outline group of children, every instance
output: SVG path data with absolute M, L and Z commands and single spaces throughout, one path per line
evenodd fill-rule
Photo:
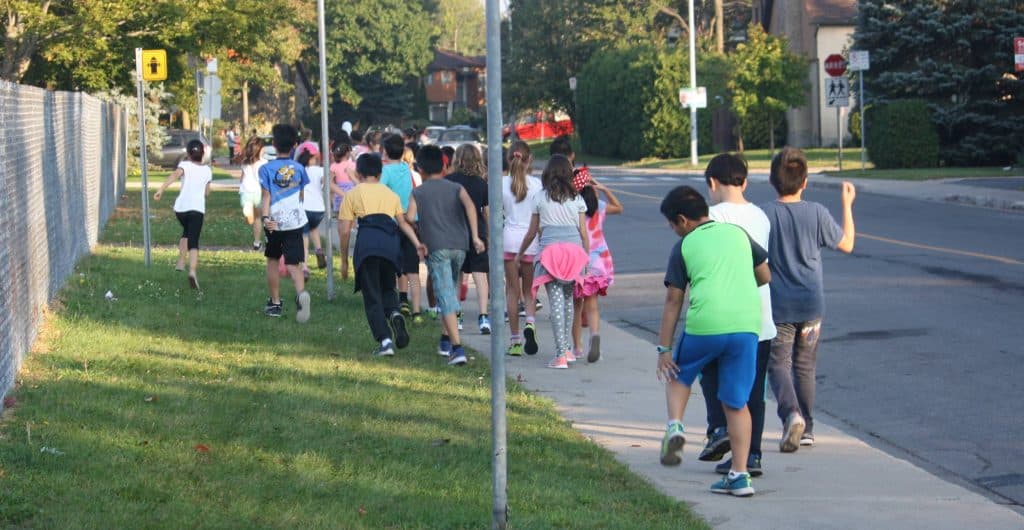
M 707 442 L 698 459 L 717 462 L 731 451 L 733 457 L 715 468 L 726 477 L 712 485 L 712 492 L 744 496 L 754 495 L 750 476 L 761 476 L 761 441 L 765 418 L 765 379 L 771 384 L 784 430 L 779 451 L 790 452 L 814 444 L 812 415 L 817 349 L 824 306 L 820 249 L 826 247 L 852 253 L 855 235 L 852 207 L 856 192 L 850 183 L 842 183 L 843 221 L 841 227 L 821 204 L 801 200 L 807 184 L 807 160 L 800 150 L 786 147 L 772 159 L 770 181 L 779 198 L 758 208 L 743 197 L 747 184 L 747 166 L 741 158 L 724 153 L 712 159 L 705 172 L 712 207 L 693 187 L 677 186 L 662 200 L 661 211 L 680 240 L 672 247 L 665 278 L 667 292 L 659 336 L 657 374 L 666 384 L 668 423 L 661 447 L 661 464 L 669 466 L 680 465 L 684 439 L 682 419 L 693 382 L 700 376 L 708 419 Z M 688 289 L 689 301 L 684 330 L 673 348 L 672 341 Z

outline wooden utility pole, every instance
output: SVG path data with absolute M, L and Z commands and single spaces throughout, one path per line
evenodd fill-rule
M 249 128 L 249 84 L 248 80 L 244 80 L 242 86 L 242 107 L 243 115 L 242 119 L 243 123 L 242 128 L 242 136 L 247 138 L 250 133 Z
M 720 53 L 724 53 L 725 49 L 724 42 L 724 17 L 723 0 L 714 0 L 716 52 Z

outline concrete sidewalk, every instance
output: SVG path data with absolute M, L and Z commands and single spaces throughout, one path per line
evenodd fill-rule
M 593 365 L 580 360 L 568 370 L 546 369 L 552 338 L 546 308 L 538 316 L 538 337 L 542 352 L 535 356 L 505 357 L 508 378 L 520 379 L 525 387 L 554 401 L 560 413 L 584 435 L 613 452 L 617 458 L 668 495 L 685 502 L 716 528 L 856 529 L 901 527 L 911 529 L 1024 528 L 1024 516 L 976 493 L 940 479 L 906 461 L 876 449 L 835 427 L 839 422 L 818 412 L 815 418 L 816 446 L 785 455 L 777 451 L 782 428 L 774 413 L 774 402 L 769 403 L 763 447 L 764 476 L 753 481 L 758 494 L 748 500 L 710 493 L 709 486 L 720 477 L 714 471 L 714 464 L 696 460 L 703 443 L 705 423 L 703 399 L 696 384 L 685 418 L 687 440 L 682 466 L 674 468 L 661 467 L 658 458 L 666 420 L 663 387 L 656 379 L 654 345 L 602 322 L 602 359 Z M 487 357 L 491 338 L 477 334 L 475 294 L 471 288 L 466 307 L 466 330 L 462 341 Z M 516 458 L 514 446 L 509 457 Z

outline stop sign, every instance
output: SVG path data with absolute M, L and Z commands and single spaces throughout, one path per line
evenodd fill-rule
M 844 75 L 847 69 L 847 61 L 842 55 L 836 54 L 832 54 L 825 59 L 824 66 L 826 72 L 833 77 L 838 77 Z

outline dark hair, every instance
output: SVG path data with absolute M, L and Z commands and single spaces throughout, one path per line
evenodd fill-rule
M 574 153 L 571 143 L 570 137 L 567 135 L 560 135 L 551 144 L 549 148 L 549 155 L 562 155 L 568 157 L 572 156 Z
M 381 176 L 383 164 L 379 155 L 375 153 L 364 153 L 357 158 L 356 163 L 356 170 L 358 174 L 364 177 L 379 177 Z
M 707 167 L 704 174 L 706 182 L 710 187 L 710 182 L 712 178 L 719 182 L 720 184 L 728 186 L 742 186 L 747 178 L 748 170 L 746 162 L 739 155 L 723 153 L 712 158 Z
M 349 143 L 345 142 L 336 142 L 332 149 L 332 154 L 336 162 L 339 162 L 349 155 L 352 149 L 352 147 Z
M 411 127 L 410 127 L 403 130 L 402 133 L 405 137 L 414 138 L 417 136 L 417 132 L 415 128 Z
M 312 158 L 312 154 L 309 150 L 303 149 L 300 155 L 297 157 L 296 161 L 304 167 L 308 167 Z
M 445 146 L 441 147 L 442 153 L 447 156 L 449 161 L 453 160 L 455 153 L 455 148 L 451 146 Z
M 334 144 L 340 143 L 344 143 L 351 144 L 352 141 L 348 133 L 343 129 L 338 129 L 331 137 Z
M 385 153 L 389 159 L 394 161 L 402 159 L 405 149 L 405 143 L 401 135 L 395 134 L 388 134 L 383 138 L 382 143 Z
M 573 169 L 572 164 L 566 156 L 557 154 L 551 157 L 542 174 L 542 185 L 550 200 L 559 203 L 563 203 L 576 197 L 577 193 L 573 184 Z
M 439 148 L 435 145 L 425 145 L 420 148 L 416 156 L 416 164 L 420 171 L 425 175 L 436 175 L 442 173 L 444 170 L 443 155 L 442 148 Z
M 358 144 L 362 142 L 364 138 L 364 133 L 359 130 L 353 130 L 350 134 L 350 138 L 354 144 Z
M 806 181 L 808 174 L 807 161 L 803 152 L 799 149 L 791 147 L 785 147 L 773 157 L 770 168 L 770 182 L 780 196 L 792 195 L 800 191 Z
M 509 153 L 507 147 L 503 146 L 502 149 L 502 171 L 505 175 L 509 173 L 509 159 L 508 161 Z
M 684 185 L 676 187 L 667 194 L 661 203 L 660 210 L 663 215 L 672 223 L 676 223 L 680 215 L 690 220 L 697 220 L 707 217 L 709 211 L 707 203 L 702 195 L 693 187 Z
M 199 140 L 193 140 L 189 141 L 186 148 L 189 159 L 194 162 L 202 162 L 205 151 L 205 145 Z
M 260 159 L 264 145 L 262 139 L 257 136 L 252 136 L 246 141 L 241 160 L 242 164 L 250 165 L 255 163 Z
M 585 215 L 589 218 L 593 217 L 598 210 L 599 206 L 599 201 L 595 187 L 588 185 L 581 190 L 580 194 L 584 201 L 587 209 Z
M 294 126 L 287 124 L 278 124 L 273 126 L 272 131 L 272 142 L 279 155 L 284 155 L 291 151 L 296 145 L 298 138 L 298 132 Z

